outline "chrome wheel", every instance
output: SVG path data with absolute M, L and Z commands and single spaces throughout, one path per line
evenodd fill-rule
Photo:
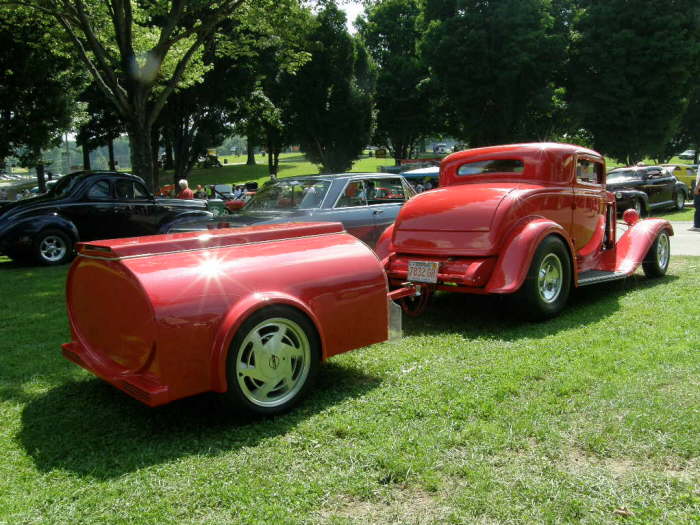
M 306 332 L 298 323 L 290 319 L 281 317 L 273 317 L 258 323 L 246 334 L 235 356 L 235 372 L 237 384 L 243 397 L 253 405 L 269 408 L 279 407 L 293 400 L 303 388 L 308 378 L 311 365 L 311 346 Z
M 634 202 L 634 208 L 635 210 L 639 215 L 641 218 L 643 208 L 640 200 L 636 199 Z
M 563 273 L 561 261 L 557 255 L 553 253 L 549 253 L 543 258 L 538 271 L 538 289 L 541 299 L 546 303 L 552 303 L 556 301 L 560 294 L 563 286 Z
M 68 250 L 68 246 L 63 237 L 54 234 L 50 234 L 45 236 L 40 240 L 39 249 L 40 256 L 47 262 L 54 263 L 61 261 L 66 257 Z
M 662 232 L 659 236 L 657 240 L 656 247 L 656 256 L 657 262 L 659 267 L 663 269 L 667 268 L 670 258 L 670 242 L 668 234 L 666 232 Z

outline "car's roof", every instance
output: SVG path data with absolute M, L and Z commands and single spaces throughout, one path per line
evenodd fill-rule
M 571 144 L 547 142 L 539 142 L 535 143 L 523 143 L 475 148 L 453 153 L 442 160 L 442 164 L 457 160 L 478 160 L 482 158 L 487 158 L 492 155 L 514 155 L 525 158 L 539 158 L 544 153 L 560 156 L 574 154 L 584 154 L 592 157 L 603 158 L 599 153 L 593 150 L 576 145 Z

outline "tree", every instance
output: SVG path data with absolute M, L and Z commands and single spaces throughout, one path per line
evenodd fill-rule
M 368 141 L 371 121 L 371 96 L 361 86 L 357 76 L 357 45 L 345 28 L 345 15 L 329 0 L 317 16 L 316 24 L 309 34 L 309 47 L 312 57 L 290 81 L 293 91 L 293 100 L 290 104 L 290 115 L 293 122 L 293 132 L 307 158 L 312 162 L 320 165 L 322 172 L 341 172 L 349 169 Z
M 582 124 L 592 134 L 594 147 L 617 159 L 632 163 L 647 156 L 664 157 L 663 148 L 677 132 L 681 118 L 688 104 L 688 98 L 695 82 L 694 73 L 698 64 L 697 0 L 670 0 L 663 2 L 651 2 L 644 0 L 609 0 L 605 2 L 582 1 L 584 9 L 576 25 L 578 34 L 573 47 L 569 77 L 569 98 L 571 108 Z
M 555 109 L 554 100 L 558 70 L 565 61 L 566 37 L 557 31 L 551 2 L 547 0 L 501 0 L 497 2 L 485 2 L 481 0 L 426 0 L 423 18 L 424 34 L 420 48 L 425 62 L 430 65 L 430 78 L 441 98 L 440 112 L 444 117 L 444 130 L 474 146 L 547 138 L 552 132 L 552 119 Z
M 74 85 L 78 84 L 78 77 L 71 68 L 71 63 L 52 42 L 51 28 L 44 21 L 27 18 L 22 10 L 1 9 L 0 14 L 0 158 L 12 155 L 18 157 L 24 165 L 36 167 L 39 187 L 45 192 L 44 169 L 41 150 L 60 144 L 61 132 L 69 127 L 74 106 Z
M 420 11 L 417 0 L 388 0 L 368 8 L 366 19 L 360 21 L 359 33 L 378 68 L 376 83 L 375 103 L 377 114 L 375 137 L 389 145 L 398 164 L 399 159 L 410 157 L 417 142 L 426 136 L 433 128 L 434 117 L 431 112 L 431 98 L 425 81 L 428 76 L 428 69 L 418 54 L 417 46 L 421 36 L 416 24 Z
M 83 152 L 83 164 L 85 169 L 90 169 L 90 159 L 89 152 L 101 146 L 108 146 L 109 169 L 116 170 L 114 151 L 114 140 L 121 135 L 124 130 L 124 125 L 114 106 L 94 82 L 91 82 L 79 96 L 79 100 L 86 105 L 85 110 L 88 118 L 80 124 L 76 139 L 77 144 L 82 146 Z
M 158 185 L 152 146 L 153 127 L 168 98 L 176 89 L 200 80 L 205 68 L 201 61 L 201 48 L 211 40 L 220 24 L 235 12 L 244 10 L 244 16 L 251 10 L 246 0 L 222 0 L 218 2 L 203 0 L 154 0 L 147 2 L 136 2 L 120 0 L 25 0 L 24 4 L 32 5 L 39 11 L 54 16 L 72 43 L 78 55 L 99 86 L 113 103 L 124 120 L 130 139 L 133 171 L 145 178 L 153 188 Z M 268 0 L 259 0 L 254 6 L 264 10 Z

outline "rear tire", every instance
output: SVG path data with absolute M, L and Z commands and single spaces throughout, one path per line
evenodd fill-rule
M 685 192 L 681 190 L 678 190 L 676 195 L 675 204 L 675 209 L 679 211 L 684 209 L 685 205 L 686 197 Z
M 34 256 L 36 261 L 42 265 L 58 265 L 68 263 L 73 257 L 73 242 L 67 234 L 60 230 L 54 229 L 47 229 L 40 232 L 34 239 Z
M 318 373 L 321 355 L 319 338 L 314 326 L 308 318 L 296 309 L 283 305 L 275 305 L 253 313 L 241 326 L 230 345 L 227 361 L 227 374 L 228 390 L 224 395 L 225 399 L 237 408 L 247 412 L 266 416 L 278 414 L 288 410 L 302 398 L 312 386 Z
M 659 233 L 654 242 L 649 249 L 642 264 L 643 270 L 646 277 L 651 278 L 659 278 L 666 274 L 670 260 L 670 239 L 667 231 L 664 230 Z
M 524 282 L 516 294 L 515 298 L 523 315 L 527 318 L 533 320 L 544 320 L 558 315 L 567 303 L 571 285 L 571 263 L 568 251 L 563 241 L 558 236 L 550 235 L 541 242 L 536 251 Z

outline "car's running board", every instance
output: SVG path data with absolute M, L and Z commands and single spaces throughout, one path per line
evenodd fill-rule
M 628 274 L 620 272 L 592 270 L 579 273 L 578 286 L 583 286 L 624 279 Z

